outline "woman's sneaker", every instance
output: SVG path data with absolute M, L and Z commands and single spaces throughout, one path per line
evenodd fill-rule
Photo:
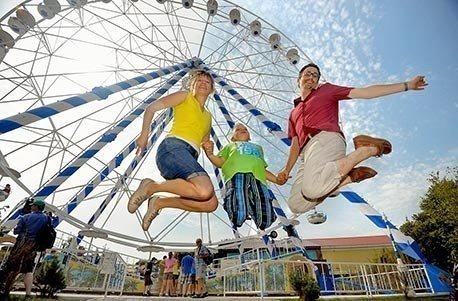
M 128 203 L 128 209 L 129 213 L 134 213 L 144 201 L 148 199 L 149 195 L 147 195 L 145 191 L 148 184 L 155 183 L 152 179 L 146 178 L 140 182 L 140 183 L 137 189 L 131 196 Z
M 149 228 L 152 222 L 159 214 L 159 210 L 154 209 L 154 205 L 155 201 L 159 198 L 158 196 L 154 196 L 150 198 L 148 202 L 148 207 L 147 211 L 144 216 L 142 222 L 142 229 L 146 232 Z

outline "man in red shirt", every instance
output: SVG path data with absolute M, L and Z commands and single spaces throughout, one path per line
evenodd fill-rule
M 313 208 L 333 192 L 339 188 L 350 183 L 356 183 L 375 176 L 377 172 L 368 166 L 355 167 L 361 162 L 371 157 L 390 153 L 392 148 L 390 142 L 384 139 L 361 135 L 354 138 L 355 151 L 346 155 L 346 142 L 339 124 L 339 101 L 353 98 L 369 99 L 411 90 L 423 90 L 427 84 L 423 76 L 417 76 L 409 81 L 401 83 L 378 85 L 373 85 L 362 88 L 345 87 L 326 83 L 319 85 L 320 70 L 317 65 L 310 63 L 301 69 L 297 80 L 301 95 L 294 102 L 295 108 L 290 112 L 288 134 L 292 142 L 286 166 L 278 175 L 278 182 L 286 182 L 293 167 L 300 156 L 301 162 L 288 201 L 288 205 L 293 213 L 303 213 Z

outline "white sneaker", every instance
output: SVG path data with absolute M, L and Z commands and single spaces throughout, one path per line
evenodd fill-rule
M 144 201 L 148 199 L 149 196 L 146 194 L 145 189 L 147 185 L 151 183 L 155 183 L 152 179 L 146 178 L 140 182 L 140 183 L 137 189 L 131 196 L 128 203 L 128 209 L 129 213 L 134 213 Z

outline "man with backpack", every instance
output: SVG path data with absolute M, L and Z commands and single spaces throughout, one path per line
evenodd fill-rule
M 206 287 L 206 279 L 207 265 L 211 263 L 209 259 L 211 258 L 211 254 L 207 247 L 202 244 L 202 239 L 198 238 L 196 241 L 195 258 L 196 280 L 197 282 L 195 292 L 195 298 L 205 298 L 208 294 Z
M 21 217 L 18 223 L 14 229 L 14 234 L 17 234 L 16 242 L 11 250 L 7 261 L 0 272 L 0 298 L 8 296 L 17 275 L 20 273 L 24 273 L 24 284 L 26 292 L 26 297 L 31 296 L 34 264 L 36 253 L 40 249 L 40 236 L 43 236 L 43 230 L 47 227 L 50 220 L 48 216 L 43 211 L 45 207 L 45 203 L 40 200 L 34 200 L 31 206 L 31 212 Z

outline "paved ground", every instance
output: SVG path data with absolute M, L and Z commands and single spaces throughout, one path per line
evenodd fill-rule
M 85 294 L 75 294 L 65 293 L 63 294 L 58 294 L 58 301 L 75 301 L 79 300 L 90 301 L 137 301 L 160 300 L 166 301 L 169 300 L 183 300 L 187 301 L 196 300 L 217 301 L 221 300 L 240 301 L 255 301 L 259 300 L 278 301 L 290 301 L 299 300 L 298 297 L 291 296 L 283 297 L 275 297 L 267 296 L 263 298 L 259 297 L 237 297 L 209 296 L 203 299 L 199 299 L 175 297 L 160 297 L 154 296 L 150 297 L 134 296 L 115 296 L 113 295 L 105 297 L 103 295 Z M 359 301 L 368 299 L 363 296 L 321 296 L 320 300 L 326 299 L 330 300 L 357 300 Z M 433 300 L 438 301 L 448 301 L 448 296 L 429 296 L 427 293 L 422 296 L 418 296 L 417 301 L 429 301 Z M 395 296 L 373 296 L 374 299 L 394 301 L 401 300 L 405 300 L 405 296 L 397 295 Z M 12 292 L 12 294 L 15 298 L 12 300 L 23 300 L 24 292 Z M 50 299 L 41 299 L 37 297 L 32 299 L 34 301 L 46 301 Z
M 145 298 L 139 297 L 128 297 L 130 296 L 122 297 L 118 297 L 110 296 L 105 298 L 104 297 L 100 297 L 92 299 L 87 300 L 96 301 L 102 300 L 111 301 L 119 300 L 128 301 L 135 301 L 158 300 L 200 300 L 215 301 L 220 300 L 243 301 L 266 300 L 274 301 L 272 300 L 295 300 L 291 297 L 263 297 L 265 298 L 257 297 L 233 297 L 213 296 L 209 296 L 203 299 L 186 298 L 176 297 L 143 297 Z
M 205 298 L 195 298 L 197 299 L 186 297 L 185 298 L 179 297 L 164 297 L 152 296 L 148 297 L 136 296 L 120 296 L 110 295 L 106 297 L 102 295 L 80 294 L 76 294 L 62 293 L 58 295 L 58 300 L 66 300 L 70 301 L 73 300 L 100 301 L 104 300 L 109 301 L 137 301 L 160 300 L 164 301 L 169 300 L 197 300 L 216 301 L 220 300 L 243 301 L 267 300 L 271 301 L 278 300 L 293 300 L 298 299 L 292 296 L 286 297 L 279 297 L 281 296 L 273 297 L 267 296 L 263 298 L 259 297 L 238 297 L 230 296 L 232 297 L 216 296 L 209 296 Z M 13 292 L 10 294 L 17 296 L 24 296 L 24 292 Z

